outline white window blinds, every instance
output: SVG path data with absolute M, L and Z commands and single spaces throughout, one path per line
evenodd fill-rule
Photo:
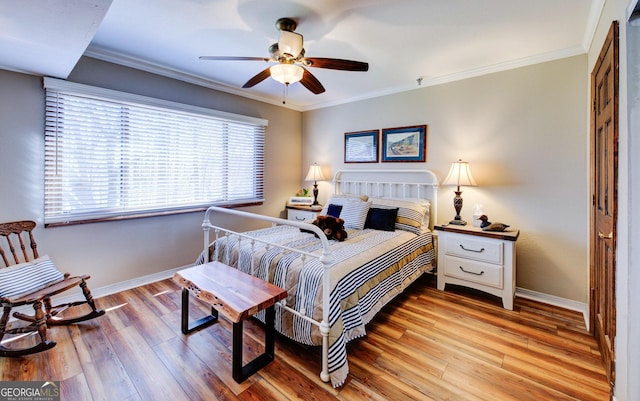
M 45 147 L 45 223 L 49 224 L 150 214 L 203 208 L 212 205 L 233 205 L 263 202 L 265 120 L 231 114 L 72 83 L 45 77 L 46 101 Z

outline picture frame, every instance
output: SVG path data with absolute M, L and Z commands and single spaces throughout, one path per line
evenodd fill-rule
M 426 162 L 427 146 L 427 125 L 417 125 L 411 126 L 392 128 L 387 128 L 382 130 L 382 151 L 381 162 Z
M 378 144 L 379 130 L 367 130 L 369 131 L 348 132 L 344 134 L 344 163 L 377 163 L 379 153 Z

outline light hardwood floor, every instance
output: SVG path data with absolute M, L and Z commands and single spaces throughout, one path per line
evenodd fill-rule
M 523 299 L 516 298 L 514 312 L 502 309 L 497 299 L 453 287 L 445 292 L 437 291 L 433 277 L 425 276 L 385 307 L 368 327 L 368 335 L 349 344 L 350 377 L 342 387 L 335 389 L 319 380 L 320 362 L 319 349 L 300 346 L 280 336 L 276 339 L 276 360 L 240 385 L 231 379 L 231 324 L 223 319 L 209 328 L 185 336 L 180 333 L 180 288 L 169 279 L 98 299 L 98 305 L 108 311 L 102 318 L 72 326 L 51 328 L 48 334 L 59 343 L 50 351 L 18 359 L 0 358 L 0 381 L 60 380 L 62 400 L 344 400 L 609 400 L 608 387 L 595 340 L 584 330 L 581 314 Z M 263 331 L 260 325 L 251 320 L 245 323 L 245 361 L 262 352 Z M 195 318 L 206 313 L 207 307 L 192 299 L 191 309 Z

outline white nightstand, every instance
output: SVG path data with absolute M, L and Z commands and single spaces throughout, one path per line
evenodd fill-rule
M 286 205 L 287 213 L 287 219 L 302 222 L 310 222 L 316 219 L 320 213 L 322 209 L 321 207 L 317 207 L 298 205 Z
M 516 274 L 516 249 L 515 244 L 519 234 L 519 230 L 512 230 L 501 232 L 484 231 L 478 227 L 447 225 L 441 225 L 433 227 L 438 231 L 438 257 L 437 286 L 439 290 L 444 290 L 447 283 L 459 285 L 480 290 L 501 297 L 505 309 L 513 310 L 513 301 L 515 292 Z

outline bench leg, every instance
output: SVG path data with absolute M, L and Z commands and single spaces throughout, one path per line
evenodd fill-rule
M 264 353 L 258 356 L 246 365 L 242 367 L 243 353 L 243 325 L 242 321 L 233 324 L 232 364 L 232 376 L 235 381 L 240 383 L 274 360 L 275 348 L 275 330 L 274 326 L 275 314 L 274 304 L 265 310 L 265 349 Z
M 184 335 L 189 334 L 194 331 L 207 327 L 214 323 L 218 320 L 218 313 L 212 306 L 211 310 L 211 314 L 200 319 L 196 321 L 191 324 L 189 322 L 189 291 L 187 288 L 183 288 L 182 293 L 181 323 L 181 330 Z

